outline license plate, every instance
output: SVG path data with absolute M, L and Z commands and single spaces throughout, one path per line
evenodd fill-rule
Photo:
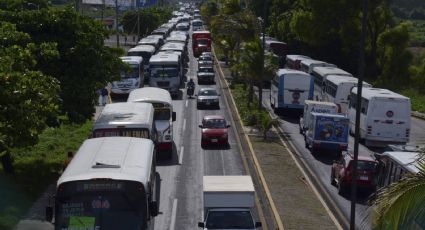
M 218 142 L 218 139 L 211 139 L 211 142 Z
M 368 176 L 360 176 L 360 178 L 358 179 L 363 180 L 368 180 Z

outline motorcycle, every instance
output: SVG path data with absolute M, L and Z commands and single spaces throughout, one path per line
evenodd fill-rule
M 193 98 L 192 97 L 194 94 L 194 86 L 190 85 L 188 85 L 187 88 L 187 94 L 189 98 Z

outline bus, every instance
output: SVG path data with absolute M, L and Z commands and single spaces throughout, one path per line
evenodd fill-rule
M 188 57 L 187 47 L 185 43 L 179 42 L 166 42 L 160 49 L 159 51 L 176 51 L 181 52 L 183 56 L 181 57 L 183 62 L 185 62 L 189 61 L 189 55 Z
M 310 57 L 301 55 L 286 55 L 286 60 L 285 67 L 291 69 L 300 70 L 301 67 L 300 64 L 301 61 L 307 59 L 311 59 Z
M 323 67 L 321 66 L 317 67 L 314 67 L 311 73 L 312 76 L 314 77 L 314 81 L 317 86 L 321 88 L 326 78 L 326 76 L 331 75 L 348 76 L 353 77 L 353 75 L 343 70 L 336 67 L 326 66 Z
M 284 110 L 293 110 L 303 112 L 305 100 L 312 100 L 314 91 L 314 87 L 313 78 L 308 74 L 297 70 L 285 69 L 279 69 L 275 74 L 271 82 L 270 103 L 276 114 L 278 114 Z
M 193 32 L 194 31 L 204 30 L 203 29 L 203 21 L 199 19 L 196 19 L 192 21 Z
M 55 230 L 66 229 L 70 230 L 91 229 L 113 230 L 118 229 L 153 230 L 155 217 L 158 213 L 159 192 L 157 190 L 157 178 L 155 154 L 155 144 L 150 140 L 141 138 L 121 137 L 105 137 L 85 140 L 68 166 L 57 182 L 54 206 Z M 45 211 L 53 213 L 53 207 L 48 207 Z
M 140 45 L 150 45 L 154 47 L 156 52 L 159 48 L 162 44 L 161 43 L 160 38 L 156 38 L 152 37 L 149 38 L 145 37 L 147 38 L 142 38 L 138 43 L 137 45 L 139 46 Z
M 152 55 L 154 55 L 156 51 L 155 47 L 151 45 L 139 45 L 135 47 L 128 50 L 127 55 L 130 56 L 140 56 L 143 58 L 144 70 L 144 76 L 148 76 L 149 70 L 148 72 L 149 65 L 149 61 Z
M 159 53 L 151 57 L 149 64 L 149 69 L 150 73 L 149 84 L 152 87 L 156 87 L 165 89 L 169 91 L 172 96 L 179 96 L 180 88 L 183 82 L 183 68 L 181 60 L 179 55 L 175 54 Z
M 143 87 L 144 81 L 144 71 L 143 58 L 140 56 L 124 56 L 119 58 L 130 66 L 130 71 L 123 71 L 121 74 L 121 80 L 112 82 L 111 92 L 111 96 L 118 95 L 128 95 L 128 93 L 137 88 Z
M 300 70 L 309 74 L 310 74 L 313 72 L 313 68 L 318 67 L 336 67 L 336 65 L 329 63 L 317 60 L 311 59 L 304 59 L 300 61 Z
M 350 133 L 353 134 L 355 127 L 356 110 L 360 108 L 360 132 L 359 134 L 362 141 L 364 141 L 366 146 L 384 147 L 388 144 L 404 144 L 409 141 L 411 118 L 411 103 L 409 98 L 386 89 L 374 88 L 364 88 L 362 91 L 361 105 L 357 105 L 357 87 L 354 87 L 351 91 L 348 115 L 350 119 Z
M 158 134 L 158 149 L 161 153 L 162 151 L 168 152 L 168 157 L 171 158 L 173 151 L 173 123 L 176 119 L 176 112 L 173 111 L 173 107 L 172 100 L 170 93 L 166 90 L 154 87 L 146 87 L 132 91 L 129 95 L 127 102 L 138 102 L 151 103 L 155 111 L 154 116 L 155 124 Z
M 157 132 L 154 120 L 154 109 L 152 105 L 148 103 L 131 103 L 121 102 L 119 103 L 107 104 L 99 115 L 94 123 L 92 131 L 92 137 L 94 138 L 114 136 L 121 136 L 136 137 L 150 139 L 155 143 L 157 143 Z
M 322 100 L 325 101 L 332 102 L 336 104 L 338 109 L 337 108 L 338 113 L 342 113 L 347 114 L 348 112 L 349 99 L 352 87 L 357 87 L 358 79 L 353 77 L 348 76 L 332 75 L 328 75 L 325 80 L 323 86 L 323 91 Z M 372 85 L 368 83 L 363 81 L 363 87 L 368 88 L 372 87 Z

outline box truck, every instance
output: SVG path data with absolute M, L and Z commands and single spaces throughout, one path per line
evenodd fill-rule
M 255 203 L 255 192 L 253 183 L 250 176 L 203 176 L 203 183 L 204 217 L 203 222 L 198 222 L 198 227 L 205 229 L 239 229 L 252 230 L 261 227 L 261 222 L 255 222 L 252 213 Z
M 192 45 L 193 53 L 195 57 L 199 57 L 200 54 L 202 54 L 202 52 L 210 52 L 211 50 L 211 42 L 212 44 L 211 37 L 211 33 L 208 31 L 194 31 L 192 34 Z
M 309 121 L 311 120 L 311 113 L 314 112 L 332 114 L 336 114 L 337 112 L 337 106 L 335 103 L 329 102 L 306 100 L 304 105 L 304 109 L 303 114 L 300 118 L 299 124 L 299 128 L 300 134 L 301 134 L 305 135 L 305 131 L 307 130 Z

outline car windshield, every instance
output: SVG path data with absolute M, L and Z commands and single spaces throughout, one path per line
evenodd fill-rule
M 254 229 L 254 223 L 251 215 L 249 211 L 214 211 L 209 213 L 206 222 L 206 228 L 209 229 Z
M 199 72 L 203 72 L 212 73 L 214 72 L 214 69 L 212 68 L 201 68 L 200 67 Z
M 211 89 L 212 90 L 201 90 L 199 94 L 199 95 L 204 96 L 217 96 L 217 92 L 215 90 Z
M 208 39 L 198 39 L 197 42 L 199 45 L 207 45 L 208 43 Z
M 206 128 L 226 128 L 226 121 L 223 119 L 207 119 L 203 121 L 203 127 Z
M 212 58 L 209 56 L 201 56 L 199 59 L 199 61 L 212 61 Z
M 376 169 L 377 163 L 372 161 L 363 161 L 359 160 L 357 164 L 357 169 L 359 170 L 370 171 L 374 171 Z

